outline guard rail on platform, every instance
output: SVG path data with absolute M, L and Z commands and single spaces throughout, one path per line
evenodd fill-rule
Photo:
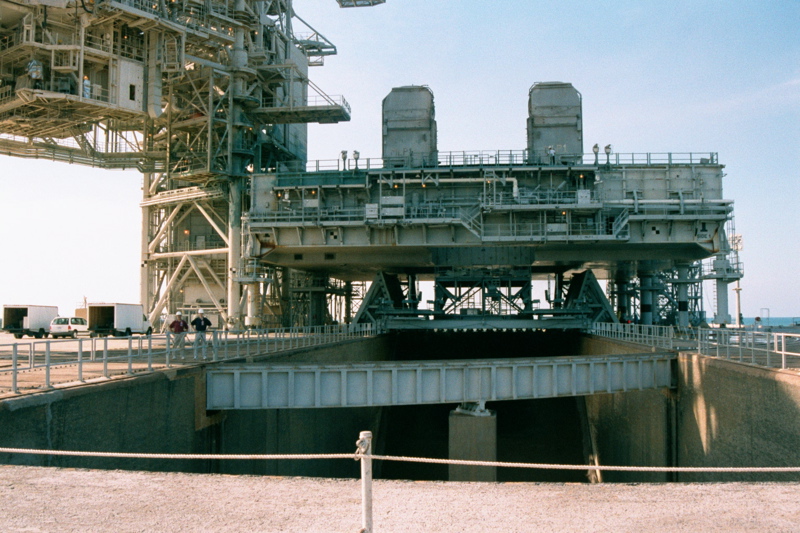
M 56 385 L 73 384 L 120 375 L 132 375 L 189 363 L 232 360 L 246 357 L 267 355 L 294 349 L 327 344 L 372 335 L 374 330 L 371 324 L 352 324 L 239 331 L 208 331 L 206 339 L 198 333 L 189 333 L 182 337 L 174 334 L 112 338 L 96 338 L 65 340 L 39 340 L 26 343 L 0 344 L 0 394 L 7 393 L 17 394 L 24 390 L 52 388 Z
M 770 368 L 791 369 L 800 369 L 800 334 L 775 332 L 758 329 L 734 328 L 676 328 L 671 326 L 595 323 L 590 330 L 592 334 L 623 341 L 649 345 L 676 350 L 695 350 L 702 355 Z
M 368 157 L 360 158 L 349 157 L 345 151 L 342 159 L 312 160 L 305 163 L 299 162 L 279 163 L 278 174 L 291 173 L 314 173 L 322 171 L 346 171 L 359 170 L 364 171 L 389 169 L 393 170 L 419 168 L 488 167 L 539 166 L 651 166 L 680 165 L 718 165 L 718 154 L 714 152 L 650 153 L 617 153 L 597 155 L 590 153 L 557 154 L 553 160 L 542 154 L 531 153 L 527 150 L 475 150 L 467 151 L 431 152 L 421 163 L 419 153 L 413 156 L 381 158 Z

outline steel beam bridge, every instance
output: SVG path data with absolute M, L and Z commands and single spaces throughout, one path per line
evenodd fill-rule
M 308 363 L 290 364 L 281 363 L 221 365 L 207 371 L 207 410 L 393 406 L 406 405 L 463 403 L 579 396 L 674 387 L 673 361 L 678 355 L 673 352 L 611 355 L 602 355 L 476 360 L 445 360 L 401 362 L 377 362 L 329 365 Z

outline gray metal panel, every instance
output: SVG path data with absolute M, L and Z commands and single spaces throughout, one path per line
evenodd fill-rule
M 452 403 L 577 396 L 671 387 L 673 382 L 671 361 L 677 356 L 673 353 L 647 353 L 616 356 L 581 356 L 492 360 L 458 360 L 366 363 L 333 365 L 294 364 L 267 364 L 223 365 L 207 371 L 207 410 L 383 406 Z

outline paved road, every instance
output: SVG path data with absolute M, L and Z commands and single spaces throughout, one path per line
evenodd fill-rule
M 121 532 L 146 531 L 260 531 L 358 532 L 361 521 L 360 481 L 313 478 L 292 478 L 80 470 L 0 465 L 1 531 Z M 800 531 L 800 483 L 660 484 L 605 484 L 469 483 L 376 481 L 374 488 L 374 531 L 379 532 L 511 532 L 546 531 L 617 532 L 665 531 L 682 532 L 713 531 Z

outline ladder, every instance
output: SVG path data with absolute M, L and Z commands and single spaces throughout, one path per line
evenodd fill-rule
M 183 68 L 182 53 L 177 37 L 173 35 L 164 36 L 162 63 L 162 72 L 181 72 Z

